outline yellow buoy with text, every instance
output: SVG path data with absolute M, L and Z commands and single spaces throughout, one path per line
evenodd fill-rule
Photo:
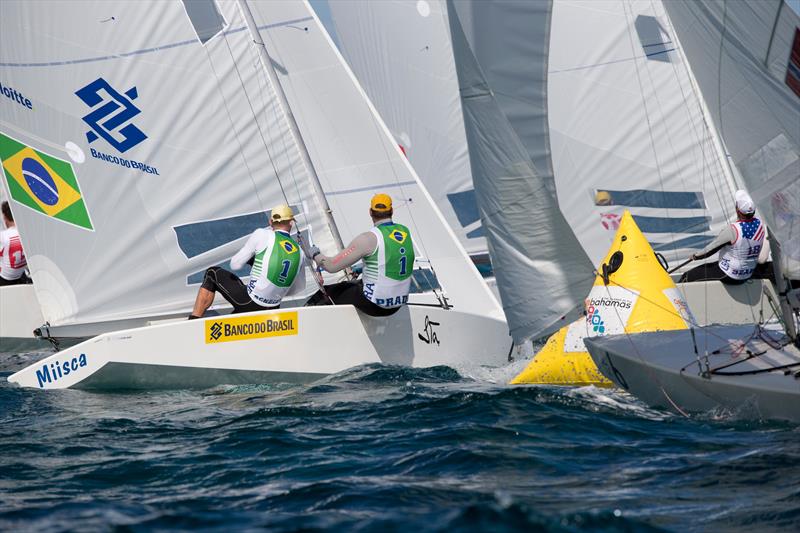
M 610 249 L 600 267 L 593 287 L 585 303 L 585 316 L 561 329 L 548 339 L 545 345 L 534 357 L 526 368 L 512 380 L 510 384 L 540 384 L 582 386 L 586 385 L 611 386 L 611 382 L 601 375 L 582 342 L 585 337 L 652 331 L 685 329 L 694 321 L 684 298 L 658 260 L 652 248 L 636 224 L 629 212 L 625 211 L 620 221 L 620 225 Z

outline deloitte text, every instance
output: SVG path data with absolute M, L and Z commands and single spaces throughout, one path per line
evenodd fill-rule
M 30 110 L 33 108 L 31 100 L 27 98 L 21 93 L 14 89 L 0 82 L 0 94 L 4 95 L 7 98 L 12 100 L 18 104 Z
M 131 159 L 120 158 L 120 157 L 111 155 L 98 151 L 93 148 L 90 148 L 90 154 L 95 158 L 107 162 L 116 164 L 123 167 L 139 170 L 146 173 L 160 175 L 157 168 Z

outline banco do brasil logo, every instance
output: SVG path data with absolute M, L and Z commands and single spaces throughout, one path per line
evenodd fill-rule
M 86 133 L 87 140 L 90 144 L 101 137 L 118 151 L 123 153 L 147 139 L 146 135 L 130 121 L 142 111 L 131 102 L 139 96 L 135 85 L 122 93 L 118 92 L 104 78 L 98 78 L 74 93 L 88 106 L 93 109 L 82 119 L 92 129 Z
M 220 323 L 218 322 L 214 322 L 216 323 L 213 323 L 210 329 L 210 336 L 213 340 L 217 340 L 221 337 L 222 333 L 222 327 Z

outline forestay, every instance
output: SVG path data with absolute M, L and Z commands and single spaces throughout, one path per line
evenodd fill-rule
M 766 219 L 769 229 L 778 239 L 782 247 L 783 272 L 792 279 L 800 279 L 800 17 L 784 2 L 668 2 L 666 6 L 717 127 L 758 208 L 758 213 Z

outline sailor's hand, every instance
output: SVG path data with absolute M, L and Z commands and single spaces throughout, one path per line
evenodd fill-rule
M 309 249 L 309 256 L 313 259 L 315 259 L 319 254 L 320 256 L 321 252 L 317 245 L 312 245 Z
M 696 261 L 698 258 L 697 259 L 697 254 L 692 254 L 690 258 L 692 261 Z

